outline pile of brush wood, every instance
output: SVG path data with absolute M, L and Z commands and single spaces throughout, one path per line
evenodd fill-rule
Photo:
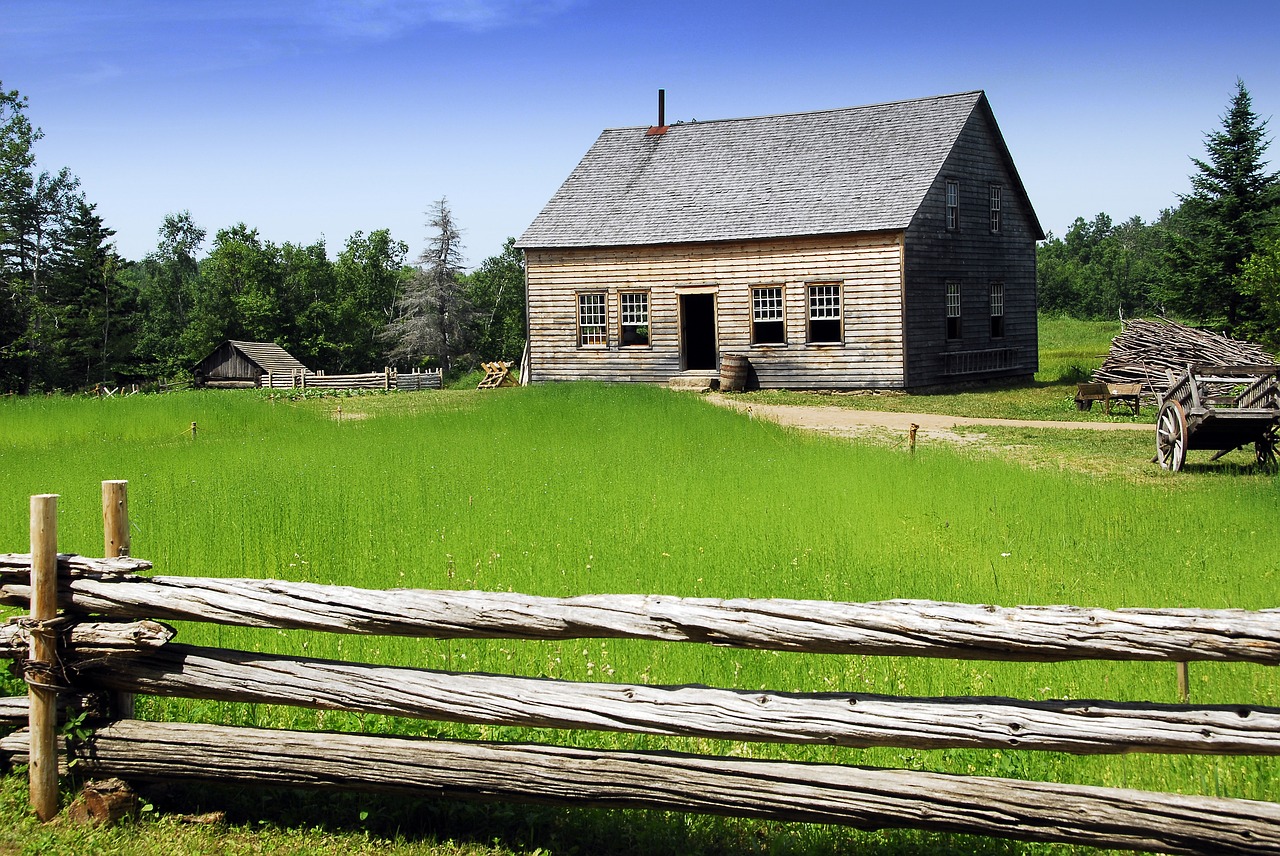
M 1276 358 L 1257 345 L 1233 339 L 1213 332 L 1189 327 L 1164 319 L 1147 320 L 1133 319 L 1125 322 L 1122 332 L 1113 339 L 1109 353 L 1103 364 L 1093 375 L 1094 381 L 1109 383 L 1143 383 L 1143 394 L 1152 395 L 1167 388 L 1169 369 L 1178 375 L 1191 363 L 1222 365 L 1274 365 Z

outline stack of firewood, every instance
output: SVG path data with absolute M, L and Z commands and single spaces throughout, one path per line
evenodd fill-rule
M 1164 319 L 1149 320 L 1135 319 L 1125 322 L 1122 332 L 1113 339 L 1109 353 L 1103 364 L 1093 375 L 1094 381 L 1109 383 L 1143 383 L 1143 393 L 1152 395 L 1164 390 L 1168 383 L 1167 370 L 1180 373 L 1191 363 L 1222 365 L 1272 365 L 1276 358 L 1257 345 L 1229 338 L 1209 331 L 1192 328 Z

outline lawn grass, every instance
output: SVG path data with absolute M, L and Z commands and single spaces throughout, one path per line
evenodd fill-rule
M 817 398 L 822 404 L 877 411 L 934 413 L 970 417 L 1079 422 L 1154 422 L 1155 409 L 1147 406 L 1138 417 L 1122 415 L 1107 416 L 1100 404 L 1087 411 L 1078 411 L 1075 404 L 1076 384 L 1089 379 L 1105 358 L 1112 338 L 1120 332 L 1120 322 L 1087 321 L 1055 316 L 1041 316 L 1039 320 L 1040 351 L 1039 368 L 1032 382 L 982 384 L 961 390 L 924 394 L 907 394 L 895 391 L 842 393 L 765 390 L 742 394 L 741 398 L 773 404 L 813 404 Z
M 488 392 L 460 391 L 292 400 L 236 391 L 109 399 L 16 399 L 0 402 L 0 550 L 25 550 L 28 495 L 60 493 L 61 550 L 93 554 L 100 550 L 99 481 L 129 479 L 134 554 L 156 561 L 157 573 L 290 579 L 371 587 L 473 588 L 550 595 L 613 592 L 864 600 L 907 597 L 986 603 L 1264 608 L 1275 606 L 1277 479 L 1253 475 L 1233 479 L 1216 467 L 1134 483 L 1125 472 L 1025 466 L 1021 461 L 929 446 L 916 453 L 798 433 L 710 406 L 695 396 L 647 387 L 574 384 Z M 695 683 L 755 689 L 1177 701 L 1173 666 L 1136 663 L 1011 664 L 746 652 L 618 640 L 536 643 L 400 640 L 183 625 L 182 642 L 458 670 L 659 684 Z M 283 708 L 139 698 L 141 716 L 236 724 L 559 742 L 601 747 L 656 748 L 997 775 L 1280 800 L 1280 771 L 1274 758 L 1089 757 L 1027 752 L 848 750 L 456 725 Z M 1048 853 L 1085 851 L 902 833 L 875 833 L 671 815 L 457 807 L 432 803 L 433 824 L 412 830 L 411 841 L 465 839 L 473 849 L 422 853 L 490 852 L 478 828 L 495 828 L 500 853 L 513 852 L 721 853 L 932 852 Z M 1194 701 L 1280 706 L 1276 671 L 1250 666 L 1194 664 Z M 337 816 L 330 808 L 292 814 L 246 797 L 279 835 Z M 342 814 L 353 829 L 324 828 L 357 853 L 362 836 L 393 841 L 396 829 L 357 816 L 368 807 Z M 1076 447 L 1056 439 L 1064 458 L 1099 456 L 1097 444 Z M 1011 448 L 1039 440 L 1009 432 L 995 441 Z M 174 834 L 178 852 L 202 852 L 203 845 Z M 240 825 L 227 833 L 276 847 Z

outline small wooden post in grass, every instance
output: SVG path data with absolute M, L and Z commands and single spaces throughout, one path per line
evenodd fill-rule
M 127 481 L 119 480 L 102 481 L 102 499 L 104 558 L 114 558 L 130 555 L 131 548 L 127 502 Z M 134 694 L 125 692 L 117 692 L 111 694 L 111 705 L 114 716 L 120 719 L 129 719 L 134 717 Z
M 1179 696 L 1183 704 L 1190 704 L 1189 683 L 1189 662 L 1179 662 L 1177 665 L 1177 680 Z
M 909 427 L 909 449 L 911 454 L 914 454 L 916 443 L 916 439 L 919 425 L 915 423 L 911 423 Z
M 193 440 L 197 437 L 197 424 L 194 420 L 190 425 L 191 436 Z
M 30 583 L 30 609 L 32 621 L 30 655 L 26 677 L 29 695 L 29 781 L 31 805 L 41 821 L 49 821 L 56 815 L 58 808 L 57 704 L 56 683 L 50 671 L 57 660 L 55 632 L 42 624 L 55 618 L 57 613 L 57 495 L 35 495 L 30 500 L 31 576 Z

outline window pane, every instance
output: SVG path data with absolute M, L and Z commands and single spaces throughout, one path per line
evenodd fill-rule
M 999 186 L 993 185 L 990 189 L 990 228 L 992 232 L 998 232 L 1000 228 L 1001 190 Z
M 841 286 L 837 284 L 810 286 L 808 290 L 809 319 L 808 336 L 809 342 L 842 342 L 842 331 L 840 299 Z
M 605 297 L 604 293 L 586 293 L 578 295 L 580 345 L 603 345 L 607 343 Z
M 785 344 L 783 291 L 781 287 L 752 288 L 752 316 L 751 339 L 753 344 Z
M 946 229 L 954 229 L 958 228 L 958 182 L 954 181 L 946 181 Z
M 753 288 L 753 320 L 758 322 L 767 321 L 781 321 L 783 317 L 783 310 L 782 289 L 779 287 Z
M 648 292 L 625 292 L 620 295 L 621 299 L 621 321 L 623 325 L 633 324 L 648 325 Z
M 946 339 L 959 339 L 961 334 L 961 313 L 960 284 L 955 282 L 947 282 L 946 287 Z
M 622 292 L 620 298 L 621 344 L 625 346 L 635 345 L 644 346 L 649 345 L 648 292 Z

